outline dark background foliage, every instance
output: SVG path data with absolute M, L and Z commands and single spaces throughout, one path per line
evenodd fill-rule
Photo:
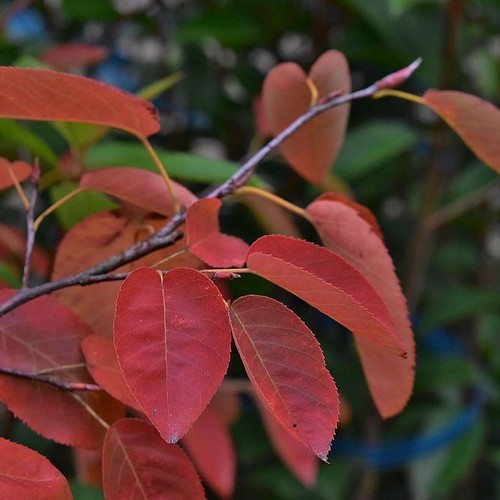
M 500 323 L 500 187 L 496 174 L 473 158 L 458 138 L 429 111 L 410 102 L 389 98 L 353 104 L 346 143 L 329 179 L 329 187 L 345 191 L 373 210 L 381 225 L 411 307 L 417 342 L 417 375 L 414 396 L 402 415 L 385 422 L 376 415 L 348 335 L 334 333 L 341 328 L 286 295 L 279 298 L 292 305 L 318 336 L 343 397 L 343 422 L 333 444 L 329 465 L 322 464 L 317 488 L 307 492 L 278 460 L 265 435 L 254 407 L 245 400 L 241 419 L 232 427 L 239 457 L 236 498 L 322 499 L 343 498 L 490 498 L 499 497 L 500 437 L 499 431 Z M 500 7 L 497 0 L 162 0 L 23 0 L 0 3 L 0 64 L 34 66 L 43 50 L 68 41 L 102 45 L 110 51 L 106 60 L 88 67 L 83 73 L 133 92 L 167 75 L 182 71 L 183 80 L 154 101 L 161 114 L 162 130 L 153 140 L 155 146 L 238 162 L 264 142 L 255 129 L 254 105 L 266 73 L 278 62 L 293 60 L 307 69 L 320 54 L 331 47 L 343 51 L 351 64 L 353 84 L 356 89 L 422 56 L 423 64 L 403 89 L 420 95 L 428 87 L 465 90 L 497 103 L 500 98 Z M 318 189 L 307 185 L 276 158 L 258 172 L 282 196 L 302 206 L 318 195 Z M 41 439 L 2 412 L 2 434 L 48 454 L 65 473 L 72 474 L 69 452 Z M 263 230 L 249 211 L 236 206 L 225 208 L 224 228 L 250 241 Z M 11 158 L 27 156 L 26 148 L 0 125 L 0 154 Z M 45 123 L 28 125 L 60 155 L 67 147 Z M 22 225 L 21 213 L 10 196 L 2 195 L 1 221 Z M 60 236 L 59 221 L 54 219 L 41 231 L 42 242 L 52 251 Z M 262 291 L 268 285 L 255 278 L 235 283 L 233 293 Z M 73 482 L 75 498 L 99 498 L 100 493 Z M 16 285 L 16 273 L 1 263 L 0 275 Z M 230 371 L 236 376 L 243 371 L 236 361 Z M 314 238 L 307 226 L 304 235 Z M 207 184 L 191 185 L 202 190 Z

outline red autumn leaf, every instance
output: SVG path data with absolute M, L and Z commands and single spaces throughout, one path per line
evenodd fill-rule
M 114 167 L 90 171 L 83 175 L 80 182 L 80 187 L 100 191 L 116 197 L 147 211 L 158 213 L 167 216 L 172 214 L 174 209 L 172 200 L 164 178 L 159 174 L 138 168 L 126 167 Z M 182 206 L 188 207 L 196 201 L 197 197 L 187 189 L 174 181 L 171 182 Z
M 74 226 L 64 237 L 57 250 L 52 279 L 56 280 L 83 270 L 96 264 L 108 257 L 132 245 L 135 241 L 135 233 L 134 224 L 124 217 L 111 213 L 106 212 L 93 215 Z M 120 286 L 119 282 L 98 283 L 87 288 L 72 287 L 55 292 L 56 297 L 75 312 L 89 324 L 97 334 L 111 338 L 116 297 Z
M 182 444 L 204 480 L 218 496 L 225 498 L 232 496 L 234 488 L 236 468 L 236 457 L 232 438 L 225 424 L 216 410 L 209 405 L 182 440 Z
M 415 349 L 411 327 L 408 318 L 409 312 L 390 256 L 381 238 L 374 230 L 372 224 L 360 215 L 355 204 L 345 202 L 343 196 L 329 199 L 321 198 L 308 206 L 306 210 L 307 216 L 317 230 L 325 246 L 341 256 L 350 264 L 357 269 L 376 291 L 383 301 L 391 315 L 399 336 L 403 342 L 408 355 L 406 359 L 397 356 L 361 335 L 355 335 L 356 342 L 370 390 L 379 411 L 383 417 L 392 416 L 403 409 L 412 393 L 414 377 Z
M 110 427 L 105 439 L 103 453 L 103 482 L 106 499 L 111 500 L 144 500 L 152 498 L 202 500 L 206 498 L 199 478 L 193 466 L 186 455 L 179 446 L 166 443 L 149 423 L 139 419 L 123 419 Z
M 312 99 L 311 90 L 307 82 L 308 78 L 317 89 L 319 98 L 337 90 L 343 93 L 350 92 L 351 85 L 348 65 L 344 55 L 332 49 L 323 54 L 312 66 L 308 77 L 296 63 L 284 63 L 271 70 L 264 83 L 262 97 L 269 124 L 274 135 L 279 133 L 310 108 Z M 339 152 L 344 139 L 349 112 L 349 105 L 343 105 L 324 112 L 306 124 L 284 141 L 280 147 L 283 154 L 295 171 L 309 182 L 317 184 L 324 182 Z
M 211 407 L 215 409 L 226 425 L 230 426 L 236 422 L 240 417 L 242 410 L 242 403 L 238 393 L 230 389 L 226 391 L 224 383 L 215 395 L 210 404 Z
M 197 271 L 186 268 L 174 268 L 165 276 L 149 268 L 142 268 L 133 272 L 123 283 L 118 296 L 114 324 L 114 342 L 120 366 L 131 391 L 144 412 L 167 442 L 175 443 L 184 435 L 205 409 L 219 386 L 228 368 L 230 353 L 230 328 L 227 307 L 217 288 L 210 279 Z
M 250 246 L 246 264 L 250 270 L 296 295 L 325 314 L 334 319 L 356 334 L 362 335 L 379 345 L 401 356 L 405 356 L 405 347 L 400 338 L 391 316 L 381 298 L 368 281 L 350 264 L 340 256 L 327 249 L 302 240 L 278 235 L 268 235 L 260 238 Z
M 40 55 L 40 60 L 46 64 L 60 70 L 67 71 L 84 66 L 102 61 L 107 58 L 109 53 L 107 48 L 89 44 L 77 43 L 66 43 L 57 45 L 46 50 Z
M 263 100 L 262 95 L 258 95 L 253 101 L 252 106 L 255 123 L 257 132 L 261 137 L 265 138 L 273 134 L 267 118 L 264 108 Z
M 3 498 L 48 500 L 52 499 L 63 500 L 71 500 L 73 497 L 66 479 L 51 463 L 48 459 L 34 451 L 22 445 L 0 438 L 0 474 L 0 489 Z
M 153 106 L 146 101 L 138 98 L 133 95 L 88 78 L 49 70 L 7 67 L 0 67 L 0 118 L 88 123 L 112 127 L 126 131 L 139 137 L 146 137 L 157 132 L 159 128 L 157 113 Z
M 75 480 L 79 483 L 97 488 L 102 489 L 102 450 L 90 450 L 82 448 L 73 448 L 72 452 L 73 458 L 73 462 L 75 473 Z
M 288 432 L 310 449 L 323 460 L 326 460 L 338 421 L 339 411 L 338 393 L 334 382 L 326 368 L 323 354 L 319 344 L 310 330 L 292 311 L 278 301 L 262 296 L 244 296 L 233 302 L 230 307 L 231 321 L 235 343 L 248 375 L 259 396 L 263 399 L 272 414 Z
M 81 347 L 87 363 L 87 368 L 96 382 L 111 395 L 123 403 L 131 407 L 140 411 L 140 407 L 131 393 L 129 388 L 125 381 L 119 366 L 113 343 L 111 340 L 100 335 L 93 334 L 86 337 L 83 341 Z
M 431 89 L 423 95 L 423 103 L 432 109 L 447 122 L 481 161 L 496 171 L 500 174 L 500 142 L 498 134 L 500 127 L 500 110 L 491 103 L 473 95 L 456 91 L 442 91 Z
M 93 382 L 84 366 L 84 359 L 80 350 L 80 340 L 93 332 L 82 320 L 51 296 L 42 296 L 17 308 L 14 312 L 8 313 L 0 318 L 0 341 L 3 347 L 0 351 L 0 366 L 4 371 L 15 372 L 21 375 L 38 375 L 52 382 L 88 383 Z M 10 375 L 0 375 L 0 399 L 6 403 L 10 410 L 36 431 L 43 435 L 60 443 L 98 449 L 104 437 L 104 428 L 87 410 L 81 402 L 93 406 L 102 403 L 102 398 L 99 394 L 86 392 L 78 394 L 79 401 L 74 398 L 71 393 L 49 384 Z M 15 293 L 10 290 L 0 290 L 0 301 L 4 301 Z M 113 404 L 103 410 L 111 409 L 111 416 L 116 415 Z M 59 422 L 56 427 L 54 421 Z
M 27 179 L 30 175 L 32 170 L 32 166 L 28 163 L 23 161 L 17 161 L 11 162 L 4 158 L 0 157 L 0 190 L 8 188 L 14 185 L 13 177 L 19 182 L 21 182 Z
M 187 247 L 190 253 L 194 254 L 212 267 L 240 267 L 244 264 L 248 250 L 248 244 L 239 238 L 224 234 L 220 232 L 218 217 L 220 208 L 222 204 L 221 200 L 214 198 L 209 198 L 198 201 L 189 208 L 186 215 Z
M 257 402 L 259 406 L 263 419 L 264 424 L 274 448 L 283 462 L 294 475 L 305 487 L 310 488 L 315 486 L 319 469 L 319 461 L 316 455 L 306 446 L 292 436 L 283 427 L 267 409 L 257 398 Z
M 166 223 L 166 219 L 148 218 L 129 219 L 116 213 L 106 212 L 92 215 L 72 228 L 64 237 L 57 250 L 52 279 L 59 279 L 97 264 L 114 254 L 118 253 L 150 235 L 150 230 L 156 230 Z M 111 338 L 116 298 L 120 286 L 120 282 L 108 282 L 93 285 L 85 288 L 71 287 L 55 292 L 55 296 L 87 322 L 97 334 Z M 151 265 L 170 256 L 180 253 L 177 257 L 171 258 L 162 265 L 163 269 L 178 266 L 195 267 L 200 265 L 201 261 L 187 252 L 181 253 L 186 244 L 183 238 L 170 247 L 156 251 L 127 266 L 120 267 L 117 272 L 124 272 L 140 267 Z

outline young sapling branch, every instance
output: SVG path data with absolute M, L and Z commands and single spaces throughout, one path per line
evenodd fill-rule
M 30 272 L 32 256 L 35 242 L 35 234 L 36 230 L 34 224 L 34 212 L 37 199 L 40 177 L 40 167 L 38 159 L 35 160 L 30 178 L 30 197 L 28 206 L 26 212 L 26 225 L 27 229 L 25 257 L 23 271 L 22 284 L 22 288 L 25 289 L 28 287 L 29 283 Z
M 159 230 L 146 239 L 106 259 L 102 262 L 86 270 L 67 277 L 31 288 L 23 288 L 12 298 L 0 305 L 0 317 L 8 312 L 33 299 L 51 292 L 71 286 L 84 286 L 104 281 L 123 279 L 123 275 L 110 274 L 111 272 L 125 264 L 131 263 L 152 252 L 173 245 L 182 235 L 176 230 L 185 222 L 186 214 L 181 207 L 167 223 Z M 205 198 L 222 198 L 233 193 L 246 184 L 260 163 L 272 153 L 290 136 L 318 115 L 332 108 L 363 98 L 372 97 L 380 90 L 399 85 L 409 78 L 420 63 L 419 59 L 405 68 L 387 76 L 367 87 L 348 94 L 338 95 L 338 90 L 322 98 L 252 156 L 232 175 L 225 182 L 208 193 Z M 164 168 L 151 145 L 146 139 L 139 137 L 162 174 Z M 174 203 L 179 204 L 166 170 L 164 176 Z

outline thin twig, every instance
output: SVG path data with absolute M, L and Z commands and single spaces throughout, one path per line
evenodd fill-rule
M 184 210 L 175 214 L 166 225 L 146 239 L 117 254 L 112 256 L 95 266 L 79 273 L 29 289 L 23 289 L 9 300 L 0 305 L 0 317 L 27 302 L 35 298 L 59 289 L 78 285 L 83 286 L 99 282 L 117 279 L 111 272 L 125 264 L 130 263 L 154 251 L 174 244 L 182 235 L 176 230 L 184 223 L 186 216 Z M 260 163 L 273 152 L 290 136 L 315 117 L 320 114 L 332 108 L 360 99 L 370 97 L 380 90 L 401 84 L 415 71 L 421 60 L 417 60 L 410 65 L 385 77 L 364 89 L 340 96 L 335 92 L 320 100 L 305 113 L 299 117 L 250 158 L 225 182 L 207 194 L 205 198 L 222 198 L 231 194 L 236 190 L 246 184 Z
M 500 185 L 500 181 L 496 179 L 488 185 L 482 187 L 463 198 L 449 204 L 443 208 L 432 213 L 423 219 L 422 224 L 427 232 L 435 231 L 440 227 L 452 221 L 461 215 L 485 202 L 489 197 L 499 189 Z
M 29 283 L 30 272 L 32 255 L 34 247 L 35 239 L 34 214 L 38 193 L 38 189 L 40 178 L 40 167 L 38 159 L 35 160 L 30 178 L 30 190 L 31 188 L 29 203 L 26 212 L 26 223 L 27 227 L 26 248 L 22 282 L 22 288 L 25 289 L 28 287 Z
M 29 373 L 4 367 L 0 367 L 0 373 L 44 383 L 51 385 L 63 390 L 72 392 L 73 391 L 102 391 L 102 388 L 98 385 L 90 383 L 75 382 L 60 380 L 54 378 L 48 375 L 41 373 Z

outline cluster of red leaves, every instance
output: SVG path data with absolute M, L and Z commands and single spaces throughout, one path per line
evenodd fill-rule
M 194 499 L 205 497 L 198 474 L 222 497 L 230 496 L 234 488 L 235 454 L 228 427 L 234 415 L 224 383 L 233 340 L 252 385 L 252 393 L 277 452 L 305 485 L 314 485 L 319 458 L 326 460 L 339 418 L 339 396 L 316 338 L 296 314 L 281 303 L 265 296 L 247 295 L 228 303 L 212 280 L 199 269 L 242 267 L 291 292 L 352 331 L 370 390 L 380 414 L 386 418 L 401 411 L 412 393 L 415 356 L 407 305 L 375 219 L 366 208 L 342 196 L 325 193 L 306 207 L 304 214 L 317 231 L 324 247 L 282 235 L 266 235 L 249 245 L 240 239 L 219 232 L 220 199 L 200 199 L 181 185 L 171 183 L 178 199 L 187 211 L 182 237 L 175 245 L 154 252 L 117 271 L 130 273 L 125 281 L 101 283 L 85 289 L 69 288 L 35 299 L 0 318 L 0 399 L 19 417 L 39 433 L 58 442 L 87 449 L 102 450 L 102 479 L 106 498 L 153 496 L 162 492 Z M 121 201 L 120 211 L 97 213 L 71 228 L 58 247 L 52 275 L 55 280 L 83 270 L 130 246 L 164 225 L 173 214 L 175 205 L 161 175 L 124 166 L 88 172 L 81 177 L 80 188 L 103 192 Z M 142 140 L 160 128 L 154 110 L 142 100 L 88 79 L 44 70 L 0 68 L 0 116 L 19 119 L 83 122 L 126 130 Z M 330 50 L 313 65 L 308 77 L 296 64 L 284 63 L 270 73 L 264 85 L 262 104 L 268 129 L 276 135 L 323 96 L 351 89 L 347 63 L 340 53 Z M 480 158 L 499 171 L 500 146 L 492 132 L 500 129 L 500 111 L 482 100 L 456 92 L 427 91 L 422 101 L 443 117 Z M 280 145 L 283 155 L 297 173 L 312 183 L 322 183 L 343 142 L 349 109 L 345 106 L 326 111 Z M 0 490 L 9 497 L 43 494 L 56 498 L 71 498 L 66 481 L 43 457 L 21 446 L 0 439 L 0 453 L 9 459 L 0 463 Z M 18 184 L 30 176 L 30 165 L 0 159 L 0 190 Z M 1 289 L 1 302 L 13 296 L 15 290 Z M 126 408 L 137 417 L 125 419 Z

